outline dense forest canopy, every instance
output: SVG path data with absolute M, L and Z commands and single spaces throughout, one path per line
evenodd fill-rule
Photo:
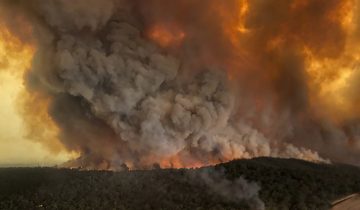
M 142 171 L 125 171 L 121 172 L 103 171 L 83 171 L 76 169 L 39 168 L 8 168 L 0 169 L 0 209 L 143 209 L 257 209 L 263 208 L 276 210 L 287 209 L 329 209 L 331 201 L 342 196 L 360 191 L 360 169 L 351 165 L 329 164 L 316 164 L 300 160 L 290 159 L 259 158 L 248 160 L 237 160 L 207 168 L 195 169 L 158 169 Z

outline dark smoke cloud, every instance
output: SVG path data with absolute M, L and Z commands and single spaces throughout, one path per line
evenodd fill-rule
M 85 167 L 104 168 L 118 168 L 125 164 L 131 167 L 148 167 L 155 163 L 165 164 L 179 160 L 182 166 L 191 166 L 199 163 L 203 165 L 238 158 L 247 158 L 261 156 L 295 157 L 309 160 L 324 161 L 317 152 L 326 159 L 355 163 L 359 161 L 359 132 L 357 119 L 336 124 L 314 111 L 310 102 L 311 95 L 306 67 L 306 55 L 304 49 L 322 59 L 335 59 L 343 54 L 346 44 L 346 34 L 341 21 L 347 1 L 328 0 L 304 1 L 279 0 L 275 2 L 260 0 L 249 1 L 248 15 L 239 20 L 239 10 L 245 1 L 195 1 L 185 0 L 175 1 L 155 0 L 141 1 L 111 0 L 101 1 L 76 0 L 22 1 L 3 1 L 1 9 L 26 18 L 27 22 L 32 25 L 37 51 L 32 69 L 26 77 L 29 90 L 42 93 L 51 99 L 49 113 L 60 129 L 60 139 L 67 149 L 81 152 L 81 158 L 71 163 Z M 180 28 L 186 35 L 179 47 L 166 49 L 160 47 L 148 37 L 148 32 L 155 25 Z M 242 33 L 231 27 L 238 21 L 242 21 L 250 32 Z M 5 15 L 15 34 L 19 34 L 15 28 L 22 24 L 11 22 L 10 13 Z M 353 85 L 355 90 L 358 79 L 354 79 Z

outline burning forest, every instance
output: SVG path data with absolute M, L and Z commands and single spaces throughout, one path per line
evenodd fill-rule
M 245 159 L 263 156 L 301 159 L 316 162 L 339 162 L 360 165 L 360 100 L 358 92 L 360 87 L 360 15 L 360 0 L 280 0 L 276 1 L 256 0 L 199 1 L 185 0 L 170 1 L 164 0 L 46 0 L 2 0 L 0 4 L 0 69 L 17 75 L 24 88 L 16 98 L 16 106 L 26 125 L 26 134 L 34 141 L 54 152 L 65 151 L 76 155 L 63 166 L 96 169 L 148 169 L 157 166 L 164 168 L 186 168 L 206 166 L 236 159 Z M 20 58 L 22 62 L 14 62 Z

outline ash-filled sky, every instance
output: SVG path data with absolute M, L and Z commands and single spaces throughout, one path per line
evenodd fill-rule
M 358 0 L 252 0 L 205 1 L 127 0 L 50 0 L 46 1 L 34 0 L 3 0 L 0 4 L 0 74 L 1 98 L 0 163 L 58 163 L 69 160 L 64 166 L 106 169 L 120 169 L 125 165 L 131 168 L 148 168 L 155 164 L 165 167 L 194 167 L 218 163 L 238 158 L 249 158 L 263 156 L 298 158 L 312 161 L 360 164 L 360 126 L 359 97 L 360 81 L 359 66 L 360 52 Z

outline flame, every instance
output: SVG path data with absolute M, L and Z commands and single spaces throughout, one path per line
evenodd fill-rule
M 158 157 L 154 156 L 148 156 L 147 155 L 146 160 L 141 161 L 146 165 L 150 166 L 155 163 L 160 164 L 158 165 L 162 168 L 173 168 L 177 169 L 184 168 L 198 168 L 206 166 L 214 165 L 231 160 L 233 159 L 221 160 L 214 157 L 207 157 L 203 159 L 205 160 L 198 160 L 193 158 L 185 153 L 180 152 L 176 155 L 174 155 L 170 157 L 160 159 L 160 162 Z M 136 167 L 134 167 L 130 164 L 129 163 L 130 169 L 136 169 Z
M 186 9 L 193 6 L 198 9 L 197 5 L 187 1 L 178 1 L 184 9 L 175 8 L 180 10 L 171 20 L 155 19 L 146 32 L 146 36 L 162 48 L 180 48 L 186 42 L 196 41 L 194 49 L 195 61 L 202 64 L 203 59 L 208 66 L 216 66 L 220 63 L 227 73 L 228 79 L 233 83 L 249 82 L 254 84 L 249 88 L 252 92 L 255 108 L 260 114 L 267 106 L 267 97 L 261 97 L 265 95 L 271 98 L 278 94 L 274 83 L 281 83 L 284 78 L 278 79 L 285 58 L 281 58 L 287 49 L 299 57 L 299 63 L 304 64 L 305 74 L 306 92 L 309 96 L 310 112 L 340 124 L 347 119 L 360 116 L 360 99 L 354 86 L 354 80 L 359 80 L 360 45 L 357 15 L 359 8 L 358 1 L 354 0 L 334 1 L 322 6 L 320 1 L 301 0 L 285 1 L 272 5 L 259 1 L 241 0 L 223 1 L 209 0 L 204 6 L 204 11 L 197 11 L 196 16 L 204 15 L 195 26 L 204 26 L 201 28 L 183 27 L 189 18 L 183 18 L 184 14 L 192 13 Z M 48 108 L 51 101 L 48 96 L 35 92 L 29 92 L 23 84 L 23 78 L 31 64 L 36 48 L 34 43 L 25 43 L 18 39 L 4 26 L 0 24 L 0 68 L 15 78 L 12 86 L 18 88 L 15 94 L 20 96 L 15 103 L 20 104 L 20 113 L 27 126 L 28 133 L 27 137 L 41 143 L 54 152 L 59 152 L 64 149 L 58 138 L 59 129 L 47 113 Z M 149 156 L 140 162 L 151 165 L 157 161 L 162 168 L 199 167 L 218 163 L 236 158 L 247 158 L 248 155 L 229 150 L 228 154 L 221 154 L 222 159 L 211 157 L 204 157 L 193 159 L 182 153 L 166 158 Z M 319 30 L 312 32 L 313 27 L 327 28 L 320 23 L 329 24 L 336 32 L 340 31 L 338 36 L 331 36 L 331 29 L 319 37 Z M 100 168 L 112 167 L 105 161 L 100 164 Z M 338 39 L 344 39 L 346 43 L 344 49 L 339 49 L 343 46 Z M 319 47 L 317 42 L 323 42 L 322 38 L 327 39 Z M 127 163 L 130 168 L 137 168 L 130 163 Z M 258 6 L 272 7 L 271 8 L 255 8 Z M 262 93 L 263 89 L 271 89 L 267 92 Z M 268 9 L 270 14 L 262 14 Z M 278 105 L 274 101 L 274 108 Z M 161 5 L 166 3 L 159 1 Z M 286 99 L 292 100 L 292 96 Z
M 240 8 L 239 17 L 239 22 L 237 28 L 237 30 L 241 33 L 248 33 L 249 31 L 250 30 L 246 28 L 245 21 L 247 14 L 248 16 L 249 8 L 249 4 L 248 0 L 242 0 L 240 4 L 241 4 Z
M 346 36 L 347 43 L 342 53 L 340 48 L 338 56 L 332 56 L 333 46 L 327 46 L 325 54 L 330 54 L 324 56 L 324 52 L 318 51 L 312 42 L 301 41 L 302 37 L 297 34 L 291 34 L 292 22 L 286 22 L 279 26 L 279 31 L 268 37 L 264 47 L 268 52 L 285 49 L 289 43 L 294 42 L 304 56 L 307 78 L 306 82 L 309 89 L 310 104 L 313 111 L 337 122 L 354 117 L 355 112 L 360 117 L 360 112 L 357 107 L 360 105 L 360 100 L 354 100 L 348 93 L 352 91 L 349 83 L 356 75 L 359 70 L 360 58 L 359 41 L 357 37 L 359 32 L 358 19 L 359 1 L 348 0 L 337 4 L 336 8 L 330 9 L 326 17 L 330 23 L 341 26 Z M 230 43 L 232 43 L 232 55 L 227 62 L 227 72 L 229 81 L 237 81 L 243 75 L 244 63 L 249 63 L 254 66 L 251 67 L 254 71 L 261 66 L 255 66 L 257 62 L 261 63 L 255 55 L 248 51 L 246 43 L 253 35 L 253 29 L 248 27 L 246 23 L 247 18 L 251 15 L 251 1 L 245 0 L 237 0 L 238 10 L 237 16 L 232 16 L 226 9 L 219 7 L 217 11 L 223 19 L 223 27 Z M 306 10 L 311 1 L 305 0 L 294 0 L 290 6 L 290 12 Z M 271 71 L 265 76 L 267 80 L 271 80 L 273 76 Z
M 24 162 L 32 161 L 33 162 L 42 162 L 45 164 L 54 163 L 68 159 L 71 155 L 63 151 L 64 149 L 57 138 L 58 134 L 58 129 L 47 113 L 49 101 L 47 97 L 37 94 L 28 92 L 25 86 L 24 78 L 31 66 L 36 49 L 34 45 L 31 41 L 25 42 L 16 37 L 12 32 L 7 29 L 6 25 L 0 23 L 0 86 L 2 90 L 1 95 L 0 107 L 2 108 L 3 114 L 7 116 L 6 122 L 1 122 L 0 139 L 1 147 L 6 150 L 2 152 L 2 161 L 16 161 L 23 156 L 27 157 Z M 28 149 L 34 150 L 34 153 L 27 153 L 21 154 L 21 146 L 15 146 L 17 141 L 23 145 L 27 145 Z M 29 25 L 24 25 L 24 31 L 31 33 Z M 12 143 L 6 142 L 6 136 L 12 139 Z M 42 148 L 41 145 L 45 145 L 47 149 Z M 17 157 L 12 157 L 13 153 Z
M 298 23 L 293 20 L 284 20 L 275 31 L 267 36 L 264 45 L 256 45 L 274 57 L 278 55 L 273 52 L 282 51 L 288 47 L 298 51 L 300 57 L 304 59 L 306 74 L 306 85 L 308 89 L 310 108 L 312 112 L 336 123 L 360 114 L 358 107 L 360 103 L 360 97 L 355 100 L 349 94 L 352 88 L 349 84 L 360 69 L 360 51 L 358 38 L 357 13 L 359 5 L 358 1 L 347 0 L 340 3 L 334 3 L 327 9 L 329 10 L 320 21 L 338 26 L 344 31 L 347 42 L 343 52 L 336 52 L 338 46 L 332 47 L 330 42 L 326 42 L 329 46 L 317 48 L 318 39 L 313 39 L 309 26 L 305 23 L 296 28 Z M 251 14 L 253 1 L 245 0 L 238 0 L 232 5 L 236 5 L 236 15 L 229 11 L 228 5 L 212 1 L 208 4 L 214 4 L 209 7 L 222 24 L 222 31 L 227 37 L 231 54 L 225 60 L 221 60 L 225 65 L 228 79 L 236 83 L 240 77 L 247 74 L 264 77 L 255 82 L 264 82 L 264 88 L 279 74 L 278 69 L 272 69 L 256 53 L 262 50 L 252 49 L 252 38 L 256 31 L 247 25 L 247 20 Z M 186 35 L 186 29 L 172 28 L 160 22 L 153 26 L 150 31 L 150 38 L 163 47 L 177 46 L 181 44 Z M 311 20 L 307 10 L 315 8 L 308 7 L 312 2 L 308 0 L 295 0 L 288 6 L 290 17 L 300 21 L 306 22 Z M 188 160 L 180 154 L 159 161 L 160 166 L 167 168 L 196 167 L 207 165 L 202 161 L 196 161 Z M 209 165 L 219 163 L 226 160 L 222 160 L 207 158 Z M 255 98 L 256 104 L 260 110 L 264 102 L 262 98 Z M 226 154 L 227 160 L 242 157 L 242 155 Z M 248 72 L 247 68 L 256 71 L 268 68 L 272 71 L 265 72 Z M 259 37 L 260 41 L 265 37 Z M 298 19 L 298 16 L 305 16 Z M 293 32 L 294 29 L 299 31 Z
M 173 26 L 168 26 L 164 24 L 157 24 L 159 25 L 154 25 L 149 31 L 149 35 L 150 39 L 157 43 L 160 46 L 164 48 L 179 46 L 182 42 L 186 36 L 184 32 L 178 28 L 172 25 Z
M 2 29 L 0 32 L 0 55 L 1 71 L 11 71 L 9 72 L 18 76 L 23 75 L 26 69 L 30 68 L 32 59 L 34 52 L 34 48 L 29 44 L 23 45 L 22 42 L 15 37 L 6 29 Z M 4 26 L 0 24 L 0 29 L 4 27 Z M 21 59 L 14 59 L 16 58 L 23 58 Z
M 353 1 L 349 1 L 339 9 L 337 13 L 332 14 L 330 18 L 337 19 L 341 22 L 343 29 L 346 33 L 347 37 L 347 42 L 345 48 L 339 57 L 331 58 L 322 58 L 305 47 L 304 52 L 306 55 L 306 64 L 307 72 L 309 77 L 308 82 L 311 95 L 311 105 L 314 110 L 324 116 L 331 119 L 335 122 L 340 123 L 345 120 L 352 118 L 360 114 L 357 107 L 360 105 L 353 97 L 349 96 L 349 92 L 352 92 L 351 82 L 359 70 L 360 58 L 359 42 L 356 40 L 357 32 L 356 33 L 357 25 L 356 15 L 359 5 Z M 316 107 L 322 107 L 320 109 Z

